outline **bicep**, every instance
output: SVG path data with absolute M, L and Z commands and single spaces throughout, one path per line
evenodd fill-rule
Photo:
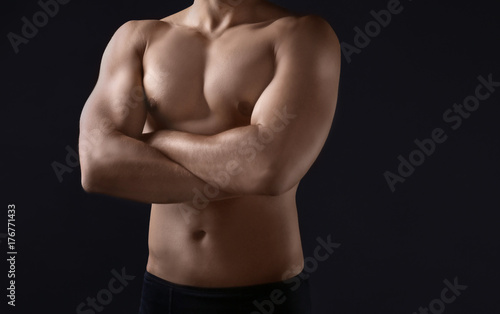
M 82 112 L 80 123 L 81 135 L 94 136 L 104 135 L 114 131 L 136 138 L 140 136 L 146 117 L 145 99 L 142 82 L 141 39 L 138 35 L 134 23 L 128 22 L 118 29 L 109 43 L 103 55 L 98 81 L 87 101 Z
M 307 25 L 290 36 L 281 43 L 277 51 L 277 67 L 274 79 L 262 94 L 255 107 L 252 117 L 252 124 L 257 125 L 267 133 L 272 142 L 267 146 L 276 162 L 276 166 L 286 173 L 290 184 L 297 183 L 308 170 L 320 152 L 329 133 L 336 106 L 340 68 L 340 51 L 337 38 L 329 26 L 321 25 Z M 311 28 L 321 27 L 319 31 L 314 29 L 315 34 L 311 34 Z

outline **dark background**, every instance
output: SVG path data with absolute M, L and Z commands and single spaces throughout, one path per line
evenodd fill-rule
M 490 314 L 500 313 L 499 288 L 499 200 L 498 196 L 500 167 L 499 119 L 500 88 L 454 132 L 441 116 L 445 111 L 474 93 L 480 75 L 500 81 L 499 18 L 493 1 L 442 2 L 418 0 L 403 0 L 403 9 L 360 54 L 354 54 L 350 63 L 343 57 L 338 107 L 332 131 L 322 154 L 301 184 L 297 198 L 305 257 L 312 256 L 317 237 L 330 238 L 342 246 L 310 273 L 315 313 L 412 313 L 439 297 L 447 279 L 468 287 L 452 304 L 446 305 L 445 313 Z M 130 19 L 161 18 L 190 5 L 191 1 L 72 1 L 59 7 L 59 11 L 37 35 L 15 53 L 7 38 L 9 32 L 21 34 L 22 16 L 30 18 L 41 9 L 35 0 L 2 4 L 2 61 L 1 107 L 3 143 L 2 160 L 2 193 L 0 233 L 7 232 L 7 204 L 16 204 L 17 286 L 16 310 L 5 307 L 7 290 L 6 239 L 1 238 L 0 299 L 1 313 L 76 313 L 76 307 L 88 297 L 95 297 L 113 277 L 110 270 L 126 268 L 126 273 L 136 277 L 101 313 L 136 313 L 147 257 L 148 206 L 104 196 L 88 195 L 80 187 L 80 169 L 71 158 L 72 172 L 65 172 L 60 183 L 51 165 L 55 162 L 66 164 L 67 147 L 76 151 L 80 111 L 96 80 L 101 55 L 110 37 L 121 24 Z M 369 11 L 385 9 L 389 1 L 280 1 L 274 2 L 300 12 L 319 14 L 329 21 L 342 42 L 353 44 L 355 26 L 362 28 L 373 19 Z M 383 176 L 385 171 L 397 172 L 399 154 L 406 157 L 416 148 L 413 140 L 429 138 L 434 128 L 443 128 L 448 137 L 413 175 L 391 192 Z

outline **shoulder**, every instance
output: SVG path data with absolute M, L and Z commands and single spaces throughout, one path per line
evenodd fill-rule
M 338 39 L 334 31 L 328 22 L 321 17 L 314 15 L 306 15 L 304 16 L 289 16 L 281 18 L 275 22 L 277 35 L 277 43 L 278 45 L 285 42 L 305 43 L 322 46 L 328 45 L 332 48 L 336 46 L 340 46 Z
M 293 55 L 299 58 L 315 59 L 319 58 L 323 59 L 327 62 L 337 62 L 340 57 L 340 46 L 338 38 L 336 34 L 328 22 L 319 16 L 313 15 L 307 15 L 303 16 L 287 16 L 274 22 L 276 28 L 275 35 L 275 52 L 278 59 L 289 55 Z
M 115 36 L 128 37 L 132 39 L 146 39 L 151 35 L 157 30 L 161 28 L 168 28 L 172 26 L 169 22 L 161 20 L 130 20 L 121 25 L 115 32 Z
M 144 50 L 150 40 L 158 30 L 171 27 L 170 23 L 158 20 L 130 20 L 121 25 L 115 32 L 110 41 L 110 45 L 119 46 L 123 48 L 134 48 L 137 50 Z
M 327 21 L 323 18 L 319 16 L 315 15 L 287 15 L 276 20 L 275 23 L 279 27 L 281 31 L 285 32 L 298 31 L 310 32 L 317 31 L 333 31 L 331 27 Z

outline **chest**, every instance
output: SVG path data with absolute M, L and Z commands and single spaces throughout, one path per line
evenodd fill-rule
M 256 30 L 233 30 L 216 39 L 212 40 L 196 32 L 184 29 L 173 28 L 166 33 L 154 39 L 146 51 L 144 58 L 144 75 L 143 82 L 148 100 L 149 111 L 148 120 L 151 129 L 169 128 L 189 132 L 204 134 L 217 133 L 230 128 L 249 124 L 251 114 L 256 102 L 273 77 L 274 71 L 274 55 L 270 41 L 263 32 Z

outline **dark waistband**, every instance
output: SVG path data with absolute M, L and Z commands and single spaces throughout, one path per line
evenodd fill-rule
M 302 282 L 306 282 L 309 280 L 301 278 L 300 274 L 290 279 L 283 281 L 247 286 L 212 288 L 191 286 L 173 283 L 158 277 L 146 271 L 144 276 L 145 280 L 149 280 L 162 286 L 176 290 L 182 290 L 188 292 L 194 292 L 212 294 L 251 294 L 264 291 L 271 291 L 275 289 L 286 290 L 293 286 L 293 283 L 298 281 Z

